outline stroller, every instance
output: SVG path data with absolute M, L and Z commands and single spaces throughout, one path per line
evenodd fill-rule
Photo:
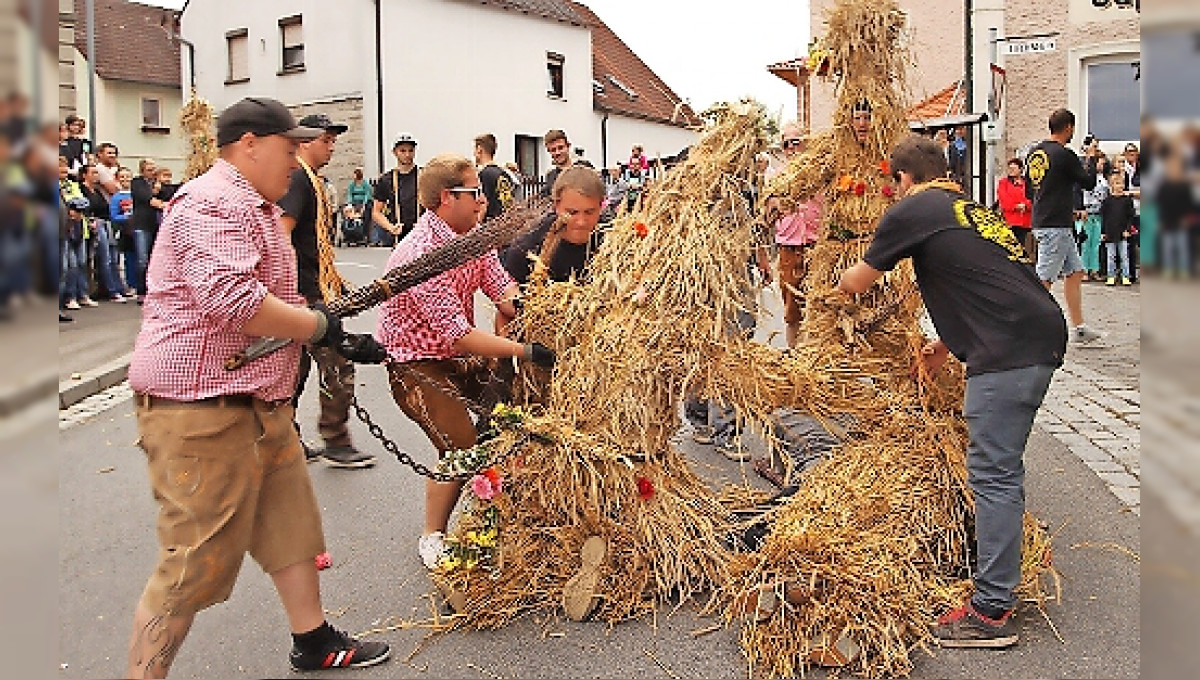
M 348 204 L 343 207 L 339 238 L 339 245 L 346 246 L 366 246 L 368 242 L 367 227 L 364 220 L 365 206 L 359 206 Z

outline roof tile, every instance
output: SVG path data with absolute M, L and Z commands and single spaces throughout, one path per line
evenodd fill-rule
M 172 36 L 176 11 L 123 0 L 96 0 L 94 5 L 96 58 L 94 62 L 97 75 L 104 79 L 180 87 L 180 44 Z M 86 0 L 74 0 L 76 12 L 75 46 L 87 58 Z

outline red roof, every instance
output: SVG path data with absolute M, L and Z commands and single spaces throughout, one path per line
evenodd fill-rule
M 576 14 L 570 4 L 561 0 L 477 0 L 482 4 L 495 6 L 499 8 L 543 17 L 566 23 L 582 26 L 584 22 L 583 18 Z
M 955 82 L 926 99 L 908 109 L 907 116 L 909 120 L 927 120 L 942 117 L 965 114 L 966 108 L 965 93 L 962 88 L 962 81 Z
M 568 4 L 583 18 L 592 35 L 593 76 L 593 107 L 598 110 L 681 127 L 698 126 L 703 123 L 693 110 L 626 45 L 597 15 L 584 5 L 566 0 Z
M 97 75 L 104 79 L 178 87 L 180 86 L 180 43 L 172 37 L 177 11 L 123 0 L 94 0 L 96 57 L 93 61 Z M 87 47 L 86 0 L 74 0 L 76 13 L 75 46 L 85 57 L 89 57 Z
M 767 70 L 771 73 L 793 85 L 799 87 L 802 81 L 808 79 L 810 74 L 807 65 L 807 58 L 797 58 L 791 60 L 780 62 L 767 66 Z

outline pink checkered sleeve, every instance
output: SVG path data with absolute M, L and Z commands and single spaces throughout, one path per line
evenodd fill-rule
M 261 258 L 260 250 L 245 227 L 253 218 L 248 215 L 230 219 L 219 214 L 213 203 L 197 201 L 197 205 L 185 206 L 190 211 L 188 228 L 172 230 L 171 235 L 175 242 L 175 252 L 186 253 L 186 257 L 180 258 L 180 276 L 195 293 L 192 298 L 202 316 L 215 325 L 237 331 L 257 313 L 268 293 L 267 287 L 259 280 L 257 271 Z
M 481 289 L 493 302 L 499 302 L 511 286 L 517 285 L 515 280 L 509 275 L 500 262 L 498 254 L 494 249 L 481 257 L 482 274 Z
M 444 273 L 411 289 L 409 294 L 414 304 L 414 310 L 425 322 L 426 326 L 443 342 L 446 349 L 452 348 L 453 344 L 470 332 L 473 327 L 460 297 L 456 294 L 455 279 L 459 274 L 453 270 Z

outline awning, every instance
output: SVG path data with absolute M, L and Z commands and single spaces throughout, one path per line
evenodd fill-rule
M 971 113 L 910 121 L 909 126 L 913 131 L 932 130 L 962 126 L 977 125 L 990 119 L 987 113 Z

